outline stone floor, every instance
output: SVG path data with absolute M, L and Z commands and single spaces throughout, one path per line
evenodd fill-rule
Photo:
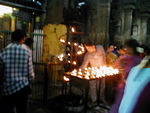
M 56 87 L 50 88 L 51 92 L 50 90 L 49 97 L 46 105 L 43 105 L 42 102 L 33 100 L 29 102 L 29 112 L 27 113 L 85 113 L 84 110 L 84 106 L 83 101 L 80 97 L 84 96 L 80 94 L 84 93 L 79 89 L 75 87 L 73 87 L 73 95 L 76 95 L 74 96 L 73 97 L 71 93 L 71 98 L 69 94 L 68 96 L 68 91 L 66 92 L 67 94 L 62 94 L 62 87 L 60 86 L 61 87 Z M 91 107 L 91 106 L 86 109 L 86 113 L 108 113 L 111 104 L 103 105 L 105 104 L 100 104 L 100 106 L 104 106 L 105 107 L 100 107 L 96 105 L 93 107 Z
M 66 96 L 62 95 L 60 95 L 56 97 L 49 100 L 48 101 L 46 105 L 44 105 L 40 103 L 32 101 L 31 100 L 29 106 L 30 110 L 29 108 L 29 113 L 85 113 L 84 111 L 84 107 L 85 103 L 80 100 L 80 97 L 77 97 L 73 96 L 75 97 L 70 96 L 72 97 L 65 95 Z M 101 106 L 95 105 L 91 106 L 86 109 L 86 113 L 108 113 L 109 109 L 110 109 L 110 105 L 102 104 L 99 105 Z

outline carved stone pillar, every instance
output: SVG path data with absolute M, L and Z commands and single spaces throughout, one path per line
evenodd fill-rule
M 105 2 L 102 0 L 92 0 L 91 7 L 92 7 L 91 10 L 91 16 L 89 17 L 90 21 L 89 30 L 90 28 L 89 33 L 89 38 L 93 39 L 95 42 L 95 44 L 100 44 L 104 45 L 105 48 L 108 44 L 109 40 L 109 34 L 108 36 L 109 28 L 109 24 L 110 8 L 110 3 L 109 1 Z
M 123 35 L 123 42 L 128 39 L 129 39 L 131 35 L 132 21 L 132 17 L 133 9 L 136 8 L 132 5 L 128 5 L 130 4 L 124 6 L 124 22 Z
M 123 41 L 122 43 L 123 37 L 124 23 L 124 12 L 120 7 L 119 10 L 116 12 L 115 17 L 117 18 L 115 18 L 117 22 L 116 27 L 115 25 L 116 29 L 114 37 L 114 43 L 119 43 L 117 44 L 123 45 Z
M 55 24 L 61 24 L 59 23 L 63 22 L 63 15 L 64 1 L 62 0 L 48 0 L 47 10 L 46 23 L 47 25 L 48 23 Z
M 141 15 L 141 20 L 140 33 L 140 40 L 141 44 L 145 44 L 146 43 L 147 31 L 147 26 L 148 22 L 149 14 L 145 14 L 147 13 Z

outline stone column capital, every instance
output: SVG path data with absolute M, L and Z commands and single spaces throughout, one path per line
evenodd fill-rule
M 125 12 L 130 12 L 135 9 L 135 5 L 131 4 L 125 4 L 124 3 L 123 8 Z
M 143 13 L 142 11 L 140 14 L 140 18 L 141 17 L 147 18 L 150 17 L 150 14 L 146 12 Z

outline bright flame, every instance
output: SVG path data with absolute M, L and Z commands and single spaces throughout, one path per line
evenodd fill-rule
M 70 53 L 68 53 L 68 56 L 70 56 Z
M 68 42 L 68 45 L 71 45 L 71 42 Z
M 73 26 L 71 29 L 72 32 L 75 32 L 75 28 Z
M 64 39 L 60 39 L 60 42 L 65 43 L 65 40 Z
M 6 6 L 2 5 L 0 5 L 0 17 L 4 15 L 5 14 L 11 14 L 13 12 L 13 8 L 11 7 Z
M 62 54 L 57 57 L 60 61 L 63 61 L 64 57 L 64 54 Z
M 65 76 L 63 77 L 64 81 L 68 81 L 67 82 L 71 80 Z
M 84 53 L 85 51 L 85 47 L 84 49 L 83 45 L 80 45 L 77 47 L 81 50 L 77 51 L 77 55 L 80 55 Z
M 77 51 L 77 54 L 80 55 L 82 54 L 82 51 Z
M 103 77 L 115 75 L 119 73 L 119 70 L 118 69 L 114 69 L 113 67 L 100 66 L 100 68 L 94 67 L 85 68 L 84 70 L 79 69 L 79 70 L 74 69 L 72 72 L 67 72 L 67 74 L 81 78 L 88 79 L 94 79 Z
M 79 44 L 75 43 L 74 42 L 74 46 L 77 46 Z
M 73 61 L 73 65 L 76 65 L 77 64 L 76 61 Z

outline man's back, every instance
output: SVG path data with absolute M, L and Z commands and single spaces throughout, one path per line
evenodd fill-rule
M 13 93 L 14 93 L 19 90 L 25 86 L 29 84 L 28 81 L 27 74 L 28 76 L 28 68 L 29 64 L 28 66 L 29 58 L 29 53 L 18 44 L 17 43 L 13 43 L 9 45 L 5 48 L 4 48 L 0 54 L 0 56 L 3 60 L 5 64 L 5 79 L 3 85 L 3 89 L 4 95 L 9 95 Z

